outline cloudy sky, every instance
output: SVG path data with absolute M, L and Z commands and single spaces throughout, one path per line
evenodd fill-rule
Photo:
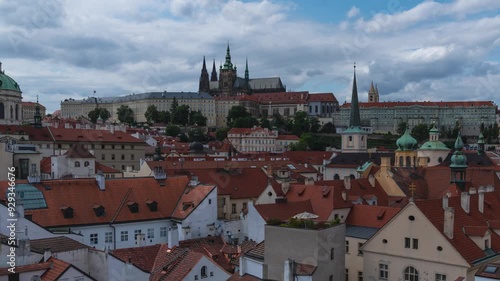
M 436 1 L 399 0 L 367 1 L 293 0 L 244 1 L 226 0 L 155 0 L 85 1 L 51 0 L 42 1 L 20 0 L 14 1 L 0 0 L 0 58 L 3 70 L 20 84 L 25 100 L 34 101 L 37 94 L 50 113 L 60 108 L 60 100 L 67 98 L 77 99 L 92 96 L 114 96 L 151 91 L 197 91 L 203 55 L 210 64 L 215 59 L 217 67 L 223 61 L 226 47 L 229 41 L 233 61 L 239 68 L 239 74 L 243 76 L 245 58 L 249 60 L 250 78 L 280 76 L 289 91 L 306 90 L 312 92 L 333 92 L 340 103 L 350 100 L 353 61 L 357 64 L 358 86 L 361 101 L 366 101 L 370 81 L 377 82 L 382 101 L 447 100 L 492 100 L 499 104 L 500 84 L 500 0 L 470 0 Z

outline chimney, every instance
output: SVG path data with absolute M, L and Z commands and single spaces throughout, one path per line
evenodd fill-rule
M 484 213 L 484 187 L 479 187 L 478 192 L 478 208 L 479 212 Z
M 464 211 L 468 214 L 470 213 L 470 194 L 467 192 L 462 192 L 461 195 L 461 206 Z
M 290 187 L 290 182 L 287 180 L 283 180 L 281 184 L 281 188 L 283 193 L 284 194 L 286 195 Z
M 294 266 L 295 262 L 293 260 L 289 259 L 287 259 L 286 261 L 285 259 L 284 270 L 284 281 L 294 281 Z
M 101 191 L 104 191 L 105 189 L 105 176 L 100 172 L 95 175 L 95 176 L 98 186 Z
M 70 128 L 70 124 L 68 123 L 64 123 L 65 126 L 63 127 L 66 129 Z
M 448 207 L 443 211 L 445 211 L 444 218 L 444 227 L 443 231 L 446 236 L 450 239 L 453 239 L 454 219 L 454 208 Z
M 136 239 L 136 243 L 137 247 L 141 247 L 144 246 L 145 234 L 140 233 L 142 234 L 137 234 Z
M 313 185 L 314 183 L 314 179 L 311 177 L 306 177 L 305 180 L 305 185 Z
M 272 177 L 273 171 L 272 167 L 269 163 L 266 168 L 266 172 L 269 177 Z
M 449 203 L 448 204 L 449 197 L 448 195 L 444 195 L 442 198 L 442 206 L 445 211 L 448 207 Z
M 350 176 L 345 176 L 344 179 L 344 185 L 346 190 L 350 190 L 351 188 L 351 180 Z
M 368 178 L 369 182 L 372 187 L 375 187 L 375 178 L 371 173 Z
M 476 194 L 476 188 L 472 187 L 469 189 L 469 194 L 472 194 L 470 195 L 475 194 Z
M 44 262 L 46 262 L 51 258 L 52 254 L 51 250 L 50 248 L 46 248 L 45 250 L 44 248 Z

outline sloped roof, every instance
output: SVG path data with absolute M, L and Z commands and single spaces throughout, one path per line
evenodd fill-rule
M 286 151 L 284 154 L 285 157 L 287 157 L 292 161 L 296 163 L 306 163 L 316 165 L 321 165 L 323 164 L 323 160 L 327 160 L 331 158 L 333 154 L 333 152 L 325 151 Z
M 484 193 L 484 213 L 480 213 L 478 209 L 478 194 L 474 194 L 470 195 L 470 213 L 468 214 L 461 208 L 461 197 L 451 197 L 448 201 L 448 206 L 454 208 L 454 220 L 453 239 L 449 239 L 443 232 L 444 228 L 444 212 L 441 199 L 432 199 L 421 201 L 417 200 L 415 204 L 433 224 L 453 246 L 461 255 L 464 259 L 472 265 L 476 260 L 488 257 L 488 252 L 483 251 L 480 247 L 471 240 L 467 233 L 472 234 L 481 234 L 488 226 L 488 220 L 494 220 L 500 217 L 500 200 L 498 191 Z M 500 236 L 491 230 L 491 250 L 496 253 L 500 251 Z M 468 231 L 464 231 L 466 226 Z M 469 233 L 468 229 L 473 232 Z
M 30 240 L 31 250 L 41 253 L 44 253 L 45 249 L 50 249 L 51 253 L 56 253 L 73 251 L 81 249 L 87 249 L 90 247 L 68 237 L 63 236 L 56 237 L 46 238 Z
M 278 219 L 283 221 L 287 221 L 297 214 L 305 212 L 314 213 L 313 208 L 310 200 L 306 200 L 304 201 L 290 202 L 267 204 L 259 204 L 254 206 L 257 211 L 264 220 L 267 221 L 270 219 Z
M 387 207 L 383 206 L 363 205 L 353 205 L 346 220 L 347 225 L 367 227 L 377 228 L 381 228 L 399 212 L 400 208 Z
M 145 272 L 150 273 L 153 271 L 157 257 L 160 253 L 160 249 L 164 249 L 164 252 L 168 248 L 166 244 L 154 244 L 156 245 L 138 247 L 130 248 L 117 249 L 113 250 L 110 254 L 125 263 L 130 262 L 131 263 L 141 270 Z
M 181 196 L 178 203 L 176 207 L 172 213 L 172 218 L 180 219 L 184 219 L 210 194 L 216 187 L 213 185 L 198 185 L 194 187 L 187 187 Z M 217 204 L 214 201 L 213 204 Z
M 64 154 L 66 157 L 67 158 L 95 158 L 85 147 L 82 143 L 76 143 L 72 145 Z
M 394 152 L 377 152 L 375 153 L 339 153 L 334 157 L 331 160 L 330 164 L 327 165 L 327 167 L 336 167 L 339 165 L 349 166 L 352 167 L 356 167 L 360 166 L 369 161 L 370 161 L 380 166 L 382 157 L 391 157 L 391 163 L 393 163 L 394 156 Z
M 51 257 L 48 261 L 51 265 L 49 269 L 43 274 L 42 273 L 41 279 L 44 281 L 54 281 L 58 280 L 61 275 L 71 267 L 72 267 L 72 265 L 64 261 Z
M 337 102 L 337 100 L 334 94 L 332 93 L 310 93 L 308 96 L 308 101 L 311 102 Z
M 246 253 L 245 256 L 258 259 L 263 261 L 264 260 L 265 246 L 265 241 L 263 241 L 258 244 L 251 250 Z
M 58 142 L 81 142 L 104 143 L 125 143 L 142 144 L 146 145 L 145 142 L 130 135 L 124 132 L 120 131 L 115 131 L 112 133 L 106 130 L 84 129 L 71 129 L 61 128 L 47 127 L 49 131 L 51 136 L 51 140 Z M 35 134 L 35 140 L 40 140 Z M 32 139 L 31 135 L 29 139 Z
M 31 214 L 34 222 L 45 227 L 96 224 L 107 224 L 113 222 L 117 223 L 121 222 L 163 219 L 171 216 L 188 182 L 188 178 L 184 176 L 170 177 L 163 181 L 158 181 L 153 178 L 141 178 L 109 179 L 105 181 L 106 188 L 105 192 L 100 190 L 95 179 L 48 180 L 33 187 L 43 194 L 47 205 L 45 209 L 26 210 L 26 214 Z M 101 205 L 105 208 L 105 216 L 97 217 L 92 207 L 96 204 Z M 73 218 L 64 218 L 61 209 L 64 206 L 73 208 Z M 155 200 L 158 204 L 158 211 L 150 211 L 146 205 L 147 200 Z M 136 202 L 139 207 L 139 213 L 131 213 L 126 204 L 131 202 Z M 5 193 L 8 183 L 4 180 L 0 185 L 2 199 L 5 200 Z M 162 187 L 161 182 L 165 182 Z
M 16 266 L 15 271 L 16 273 L 33 272 L 33 271 L 46 270 L 50 268 L 52 263 L 48 262 L 44 262 L 42 263 L 30 264 L 28 265 Z M 9 267 L 4 267 L 0 268 L 0 276 L 7 275 L 11 274 L 12 273 L 8 271 Z

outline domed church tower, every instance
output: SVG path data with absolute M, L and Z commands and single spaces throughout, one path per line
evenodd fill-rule
M 451 169 L 450 179 L 450 183 L 456 183 L 459 188 L 463 191 L 465 190 L 466 174 L 466 170 L 468 166 L 466 157 L 462 151 L 464 146 L 461 136 L 461 134 L 459 130 L 455 144 L 455 151 L 451 159 L 450 169 Z
M 6 75 L 4 70 L 2 69 L 2 65 L 0 61 L 0 124 L 5 125 L 18 125 L 22 124 L 22 107 L 21 109 L 22 94 L 21 90 L 17 82 L 10 77 Z
M 417 152 L 416 147 L 417 149 L 417 143 L 416 139 L 411 136 L 408 126 L 405 132 L 396 142 L 398 148 L 395 153 L 395 167 L 416 167 Z

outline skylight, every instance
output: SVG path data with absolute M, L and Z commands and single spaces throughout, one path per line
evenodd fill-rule
M 487 266 L 484 270 L 483 272 L 486 273 L 492 273 L 492 274 L 496 272 L 498 268 L 495 266 Z

